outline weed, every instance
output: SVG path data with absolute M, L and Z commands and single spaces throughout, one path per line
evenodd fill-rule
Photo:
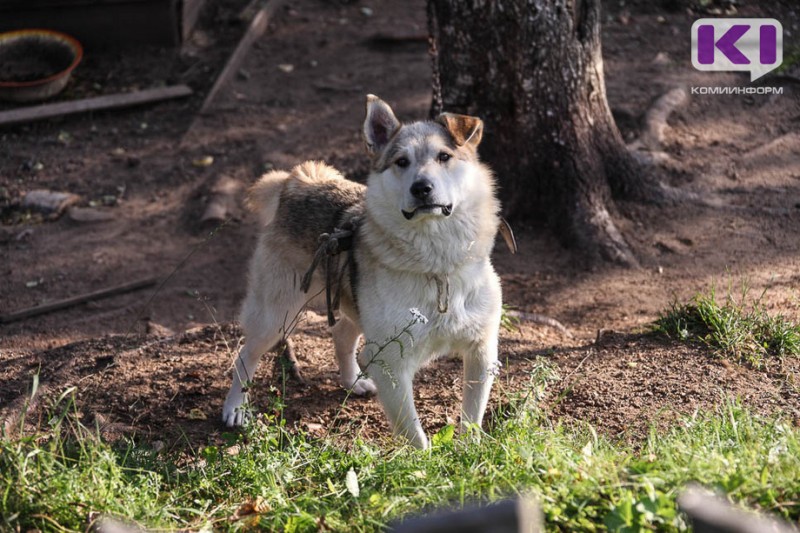
M 718 302 L 715 286 L 707 294 L 699 293 L 688 303 L 673 302 L 670 307 L 654 324 L 654 330 L 670 337 L 687 342 L 700 342 L 706 345 L 720 356 L 747 363 L 757 368 L 762 367 L 767 357 L 781 357 L 800 354 L 800 327 L 780 315 L 772 316 L 766 310 L 762 302 L 765 293 L 754 299 L 749 297 L 749 285 L 744 281 L 738 300 L 734 297 L 730 286 L 722 304 Z
M 677 531 L 687 527 L 675 504 L 675 497 L 689 481 L 725 492 L 730 500 L 793 520 L 800 518 L 800 429 L 783 420 L 759 418 L 732 402 L 712 412 L 686 417 L 664 434 L 655 433 L 635 448 L 608 440 L 589 426 L 553 425 L 529 399 L 537 396 L 554 373 L 545 364 L 532 373 L 530 389 L 503 417 L 496 417 L 479 440 L 446 426 L 434 436 L 432 449 L 422 451 L 405 446 L 386 449 L 357 437 L 312 439 L 301 430 L 278 422 L 273 414 L 259 415 L 240 434 L 226 434 L 227 448 L 208 446 L 196 451 L 158 452 L 132 440 L 113 447 L 76 422 L 70 391 L 54 410 L 53 424 L 37 435 L 16 439 L 0 436 L 0 530 L 83 531 L 87 518 L 96 511 L 127 519 L 151 528 L 206 530 L 260 529 L 270 531 L 378 531 L 394 520 L 435 508 L 494 501 L 524 492 L 537 497 L 549 527 L 562 530 Z
M 502 309 L 500 323 L 501 328 L 502 328 L 509 332 L 516 332 L 519 330 L 520 318 L 512 313 L 517 310 L 514 306 L 507 304 L 503 304 Z

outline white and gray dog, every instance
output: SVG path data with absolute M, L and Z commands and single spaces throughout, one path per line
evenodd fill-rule
M 363 132 L 372 166 L 366 187 L 343 178 L 338 171 L 320 162 L 305 162 L 289 172 L 273 171 L 263 176 L 251 189 L 250 206 L 259 214 L 263 229 L 250 265 L 249 287 L 240 318 L 247 340 L 234 365 L 233 382 L 222 411 L 226 425 L 241 425 L 245 419 L 246 383 L 252 379 L 261 356 L 288 335 L 287 325 L 305 306 L 309 296 L 325 292 L 326 268 L 318 268 L 305 292 L 298 281 L 308 271 L 319 246 L 319 235 L 357 219 L 347 265 L 338 275 L 341 316 L 332 331 L 342 386 L 359 395 L 376 391 L 395 434 L 407 438 L 415 447 L 426 448 L 429 443 L 414 406 L 412 382 L 417 370 L 440 355 L 458 353 L 464 360 L 462 427 L 481 424 L 498 364 L 498 336 L 501 313 L 501 286 L 489 258 L 501 219 L 492 172 L 478 160 L 477 152 L 484 126 L 479 118 L 445 113 L 435 120 L 401 124 L 385 101 L 369 94 Z M 367 342 L 356 356 L 362 331 Z

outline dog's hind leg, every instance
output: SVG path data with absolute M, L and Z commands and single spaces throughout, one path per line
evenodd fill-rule
M 356 353 L 361 332 L 356 324 L 343 315 L 333 328 L 332 333 L 334 341 L 335 351 L 340 373 L 340 383 L 342 387 L 357 395 L 375 393 L 376 388 L 372 380 L 359 376 L 360 372 L 356 358 Z
M 474 424 L 480 426 L 486 409 L 495 375 L 498 369 L 498 352 L 497 337 L 493 336 L 484 342 L 477 345 L 464 353 L 464 382 L 461 424 L 462 430 L 466 430 L 469 426 Z
M 243 424 L 249 415 L 247 408 L 247 387 L 253 379 L 262 355 L 273 348 L 290 333 L 290 326 L 301 311 L 307 297 L 299 288 L 293 289 L 290 281 L 285 285 L 274 279 L 267 285 L 260 285 L 255 294 L 249 294 L 245 302 L 241 318 L 242 326 L 246 337 L 246 341 L 234 363 L 232 384 L 225 401 L 222 414 L 223 422 L 228 426 L 238 426 Z

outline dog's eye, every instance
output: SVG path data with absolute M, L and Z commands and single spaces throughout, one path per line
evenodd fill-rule
M 410 162 L 409 161 L 406 157 L 401 157 L 395 161 L 395 165 L 401 168 L 405 168 L 409 166 Z
M 452 156 L 449 154 L 445 152 L 440 152 L 437 157 L 438 161 L 444 163 L 450 160 Z

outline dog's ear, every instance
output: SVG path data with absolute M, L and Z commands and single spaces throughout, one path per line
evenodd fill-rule
M 458 146 L 470 145 L 475 149 L 481 141 L 483 132 L 483 123 L 481 119 L 475 117 L 464 115 L 449 113 L 443 113 L 437 117 L 436 121 L 443 125 L 451 135 Z
M 363 134 L 369 153 L 376 154 L 382 150 L 400 127 L 400 123 L 394 114 L 390 106 L 375 95 L 369 94 L 366 100 L 366 117 L 363 128 Z

